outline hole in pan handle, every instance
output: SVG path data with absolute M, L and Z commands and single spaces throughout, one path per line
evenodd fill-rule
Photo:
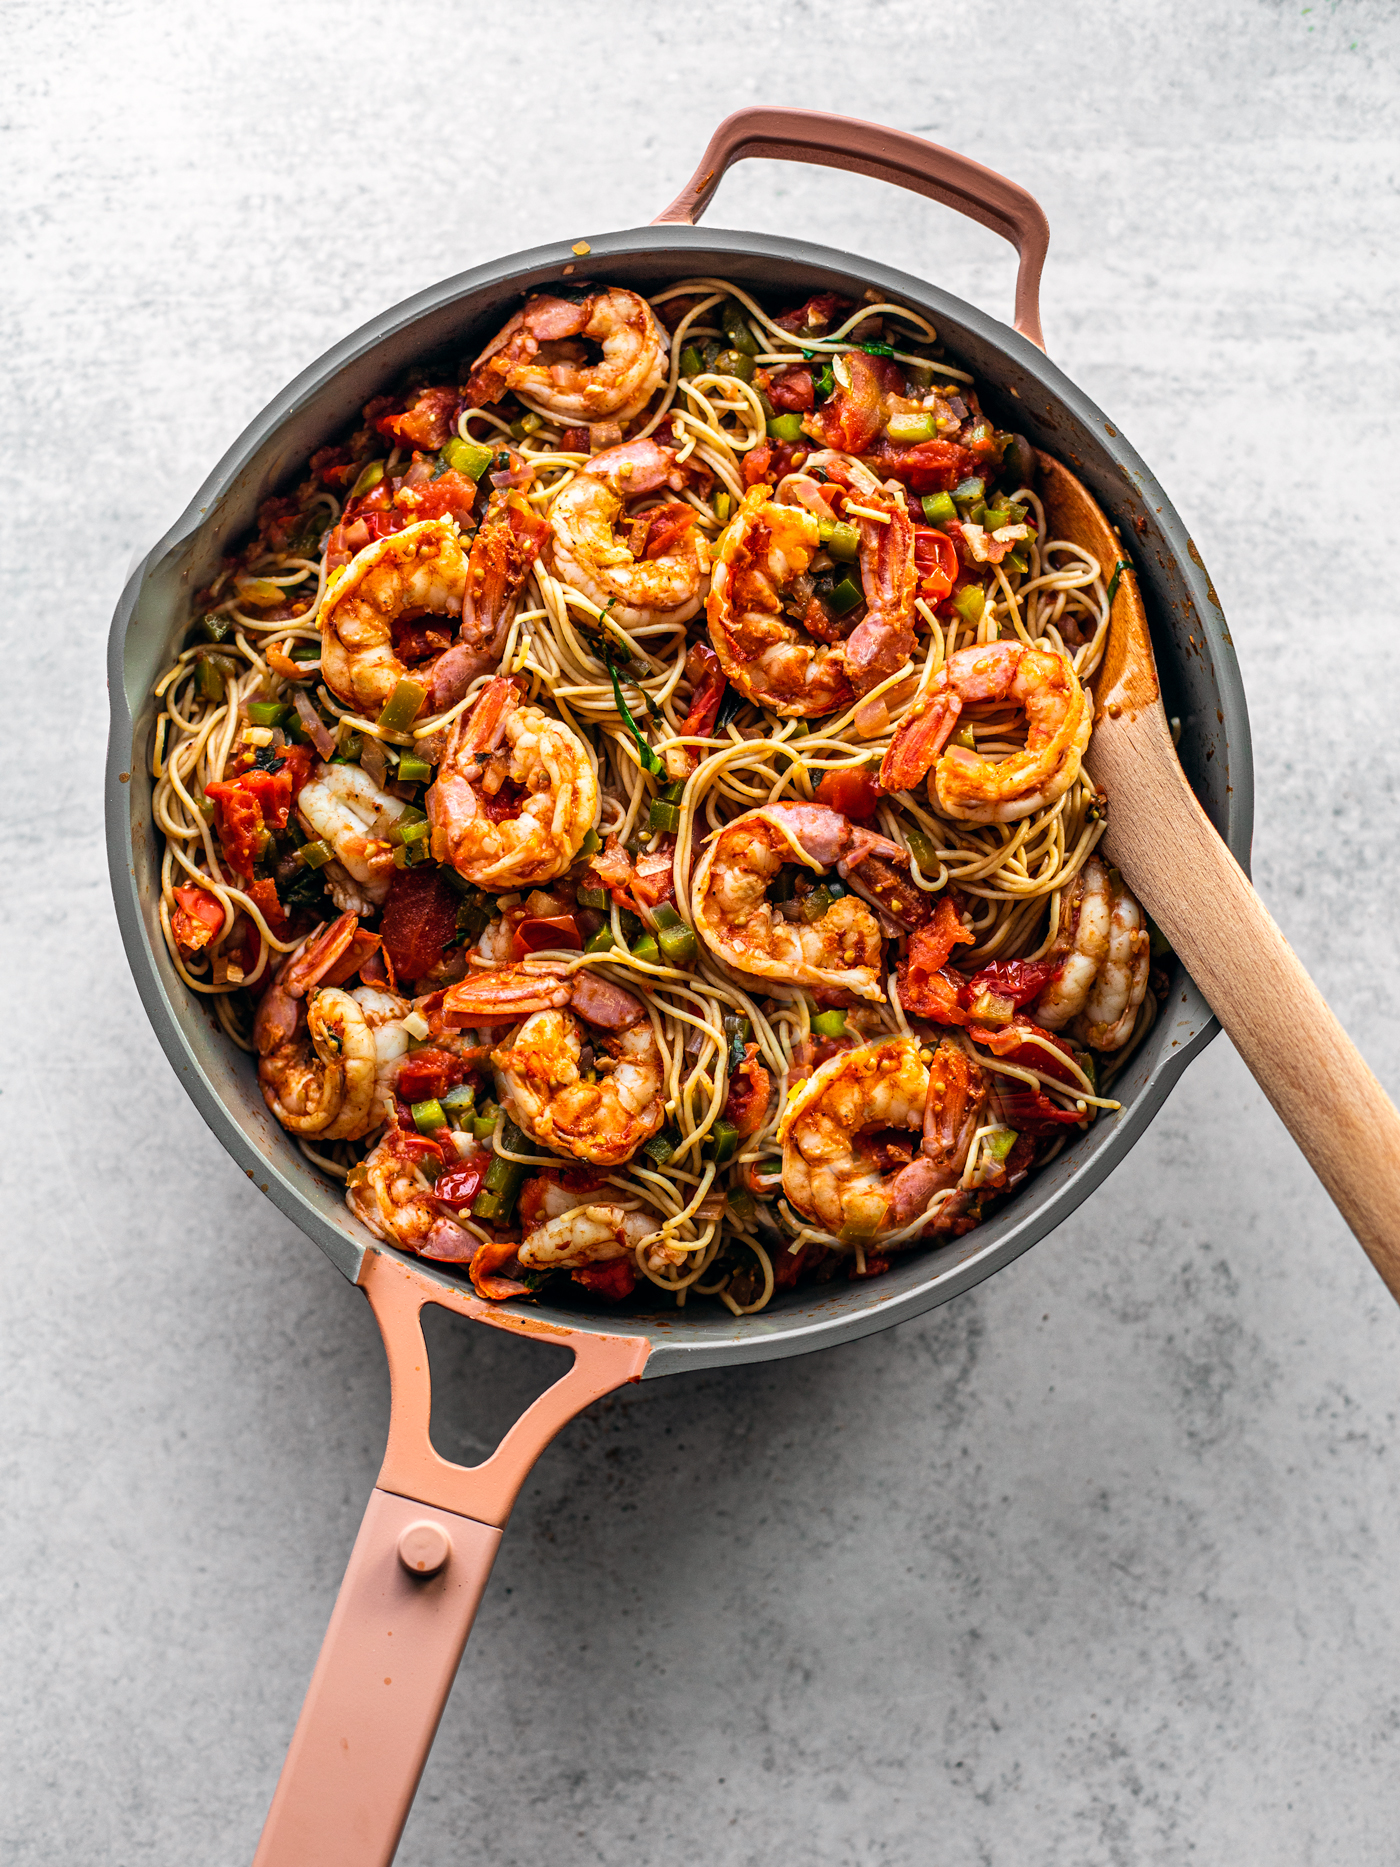
M 639 1377 L 650 1349 L 644 1337 L 589 1334 L 512 1313 L 440 1283 L 396 1257 L 369 1249 L 359 1276 L 383 1335 L 391 1379 L 391 1417 L 386 1456 L 357 1537 L 255 1857 L 255 1867 L 387 1867 L 392 1860 L 513 1503 L 538 1456 L 562 1427 L 593 1400 Z M 445 1461 L 430 1443 L 431 1381 L 420 1316 L 425 1303 L 439 1304 L 494 1327 L 548 1337 L 575 1352 L 572 1368 L 528 1407 L 488 1460 L 471 1469 Z
M 1036 200 L 1024 188 L 967 157 L 906 132 L 824 112 L 772 107 L 751 107 L 734 112 L 718 126 L 692 178 L 653 224 L 698 222 L 730 164 L 748 158 L 791 160 L 863 173 L 932 198 L 993 229 L 1017 249 L 1018 259 L 1014 328 L 1044 352 L 1039 305 L 1039 283 L 1049 238 L 1048 221 Z

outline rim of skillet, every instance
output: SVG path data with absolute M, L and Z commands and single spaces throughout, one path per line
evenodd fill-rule
M 1157 481 L 1114 423 L 1039 350 L 1011 328 L 940 288 L 858 255 L 785 237 L 668 223 L 596 237 L 584 264 L 563 240 L 498 259 L 440 282 L 381 313 L 326 351 L 268 403 L 220 459 L 180 517 L 132 569 L 114 614 L 107 651 L 111 716 L 106 777 L 106 840 L 116 913 L 135 983 L 158 1040 L 198 1110 L 241 1169 L 353 1281 L 368 1248 L 390 1251 L 445 1286 L 462 1289 L 465 1275 L 382 1245 L 350 1217 L 342 1198 L 266 1115 L 251 1067 L 196 1004 L 170 962 L 157 921 L 159 839 L 150 815 L 151 683 L 186 631 L 198 549 L 213 557 L 251 524 L 255 508 L 410 361 L 467 339 L 520 293 L 570 274 L 656 288 L 703 270 L 707 254 L 755 288 L 878 289 L 929 314 L 952 359 L 972 370 L 984 402 L 1078 474 L 1117 526 L 1138 573 L 1168 709 L 1180 708 L 1182 761 L 1201 801 L 1238 861 L 1248 869 L 1253 810 L 1252 755 L 1244 691 L 1226 621 L 1197 549 Z M 1174 961 L 1167 1003 L 1115 1086 L 1123 1111 L 1097 1121 L 986 1222 L 960 1240 L 908 1253 L 879 1279 L 828 1284 L 784 1294 L 756 1315 L 736 1318 L 722 1309 L 610 1314 L 532 1302 L 521 1312 L 543 1323 L 584 1333 L 646 1335 L 652 1344 L 646 1376 L 794 1355 L 852 1340 L 917 1315 L 988 1278 L 1055 1229 L 1109 1175 L 1144 1132 L 1184 1070 L 1219 1030 L 1195 984 Z M 142 598 L 167 606 L 165 629 L 142 627 Z M 300 422 L 300 439 L 279 453 L 276 439 Z

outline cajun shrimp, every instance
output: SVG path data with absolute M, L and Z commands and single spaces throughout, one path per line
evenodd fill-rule
M 1047 1029 L 1066 1029 L 1094 1049 L 1106 1052 L 1121 1048 L 1130 1038 L 1147 987 L 1150 964 L 1150 940 L 1142 909 L 1116 870 L 1111 870 L 1096 856 L 1090 856 L 1062 898 L 1057 936 L 1047 958 L 1063 957 L 1062 969 L 1037 999 L 1031 1015 Z
M 528 1269 L 580 1268 L 634 1257 L 645 1239 L 659 1230 L 660 1220 L 652 1210 L 618 1195 L 615 1189 L 586 1185 L 592 1175 L 546 1171 L 534 1177 L 522 1191 L 518 1213 L 526 1235 L 518 1250 L 518 1261 Z M 644 1251 L 645 1262 L 655 1272 L 686 1262 L 686 1251 L 657 1238 Z
M 760 483 L 748 490 L 737 514 L 720 539 L 707 604 L 708 631 L 726 677 L 745 698 L 784 717 L 807 717 L 835 712 L 849 705 L 853 697 L 841 642 L 817 642 L 784 611 L 800 602 L 796 594 L 820 545 L 819 519 L 804 507 L 774 503 L 771 487 Z
M 584 967 L 571 974 L 558 962 L 533 969 L 515 968 L 470 976 L 447 989 L 443 1011 L 457 1023 L 493 1024 L 524 1016 L 524 1021 L 491 1053 L 499 1098 L 519 1127 L 541 1144 L 600 1166 L 620 1165 L 660 1128 L 664 1115 L 662 1059 L 654 1028 L 642 1002 Z
M 361 1139 L 383 1120 L 376 1101 L 377 1059 L 375 1041 L 359 1003 L 339 986 L 322 983 L 359 961 L 354 942 L 358 919 L 349 913 L 303 942 L 285 961 L 259 1003 L 254 1023 L 254 1039 L 259 1056 L 258 1075 L 266 1104 L 284 1129 L 321 1140 Z
M 779 1125 L 784 1193 L 795 1209 L 847 1245 L 878 1243 L 881 1234 L 907 1226 L 926 1211 L 935 1194 L 958 1185 L 988 1096 L 985 1075 L 977 1061 L 947 1039 L 933 1049 L 912 1037 L 897 1037 L 829 1058 L 791 1097 Z M 905 1136 L 919 1134 L 917 1148 Z
M 347 913 L 367 914 L 385 901 L 394 871 L 393 850 L 385 835 L 407 809 L 406 803 L 380 789 L 358 765 L 322 763 L 299 792 L 296 812 L 309 837 L 326 841 L 334 852 L 334 860 L 326 865 L 323 872 L 336 906 Z
M 466 390 L 466 400 L 474 407 L 496 402 L 510 389 L 528 400 L 542 413 L 567 423 L 624 422 L 640 411 L 667 376 L 669 341 L 646 300 L 632 291 L 615 287 L 572 291 L 568 298 L 547 293 L 533 294 L 477 357 Z M 591 362 L 581 339 L 601 347 L 601 359 Z
M 559 576 L 629 629 L 656 621 L 683 623 L 696 614 L 704 599 L 709 568 L 708 543 L 694 524 L 694 508 L 683 504 L 652 508 L 630 520 L 630 532 L 625 541 L 617 529 L 626 518 L 626 502 L 662 489 L 682 490 L 687 481 L 673 450 L 646 438 L 600 452 L 556 495 L 548 518 L 554 537 L 554 565 Z
M 1091 732 L 1092 711 L 1070 662 L 1060 654 L 1029 647 L 1018 641 L 1002 641 L 956 650 L 936 676 L 927 692 L 901 721 L 881 764 L 880 782 L 885 791 L 906 791 L 932 770 L 937 803 L 944 815 L 970 823 L 1012 822 L 1056 801 L 1077 779 Z M 1013 703 L 1025 713 L 1026 748 L 994 761 L 965 746 L 947 746 L 965 706 L 988 701 Z
M 471 1259 L 482 1242 L 444 1211 L 423 1168 L 440 1164 L 440 1149 L 424 1137 L 392 1125 L 368 1156 L 352 1170 L 347 1180 L 346 1203 L 352 1213 L 378 1238 L 429 1259 L 459 1263 Z
M 426 801 L 435 860 L 449 861 L 465 879 L 483 888 L 503 891 L 555 879 L 571 865 L 599 812 L 597 779 L 585 746 L 567 726 L 522 701 L 517 686 L 500 677 L 488 683 L 469 712 L 460 716 Z
M 834 867 L 845 881 L 872 855 L 896 863 L 906 860 L 898 846 L 821 804 L 766 805 L 733 820 L 708 841 L 691 887 L 694 925 L 707 946 L 722 960 L 742 972 L 786 982 L 848 990 L 865 999 L 881 1002 L 882 929 L 871 909 L 851 894 L 841 895 L 817 921 L 789 920 L 766 899 L 784 864 L 799 864 L 817 875 Z
M 447 639 L 457 630 L 467 587 L 467 555 L 453 519 L 435 518 L 420 521 L 369 544 L 332 576 L 321 605 L 322 673 L 327 685 L 345 703 L 377 716 L 409 669 L 395 647 L 404 630 L 428 615 L 450 618 Z
M 802 475 L 790 476 L 781 489 L 785 498 L 801 502 L 810 511 L 857 524 L 859 572 L 866 613 L 842 645 L 847 676 L 856 694 L 861 695 L 907 662 L 915 646 L 914 611 L 917 577 L 914 554 L 914 530 L 901 489 L 896 482 L 883 483 L 860 460 L 830 450 L 809 456 Z M 837 513 L 830 488 L 839 488 L 844 497 Z M 825 486 L 812 477 L 816 468 L 825 475 Z
M 440 654 L 432 665 L 425 705 L 430 714 L 447 710 L 463 697 L 474 679 L 498 666 L 521 592 L 549 531 L 545 521 L 534 512 L 519 489 L 495 488 L 469 550 L 457 641 Z
M 376 1098 L 386 1118 L 394 1108 L 394 1086 L 400 1062 L 409 1052 L 409 1035 L 402 1022 L 413 1010 L 409 1001 L 380 987 L 361 985 L 349 993 L 358 1005 L 374 1041 L 376 1060 Z
M 721 541 L 707 609 L 711 637 L 729 679 L 751 700 L 786 717 L 822 714 L 843 708 L 906 663 L 914 646 L 913 605 L 916 587 L 913 526 L 898 488 L 884 485 L 860 462 L 835 452 L 811 456 L 823 469 L 821 482 L 806 472 L 786 477 L 779 502 L 763 484 L 751 488 Z M 822 524 L 848 519 L 857 526 L 859 570 L 865 613 L 848 630 L 820 598 L 808 572 L 820 545 Z

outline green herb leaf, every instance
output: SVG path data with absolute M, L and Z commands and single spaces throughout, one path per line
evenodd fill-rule
M 661 775 L 664 770 L 663 762 L 645 739 L 623 698 L 616 668 L 609 662 L 609 670 L 617 707 L 620 715 L 635 741 L 643 769 L 654 775 Z

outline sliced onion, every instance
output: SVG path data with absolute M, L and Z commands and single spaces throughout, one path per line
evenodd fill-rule
M 294 707 L 318 754 L 324 760 L 329 760 L 334 752 L 336 741 L 317 712 L 311 700 L 304 690 L 296 689 L 293 698 Z
M 373 784 L 382 791 L 385 787 L 388 769 L 386 756 L 380 743 L 369 735 L 365 735 L 362 740 L 362 747 L 360 755 L 360 765 Z

